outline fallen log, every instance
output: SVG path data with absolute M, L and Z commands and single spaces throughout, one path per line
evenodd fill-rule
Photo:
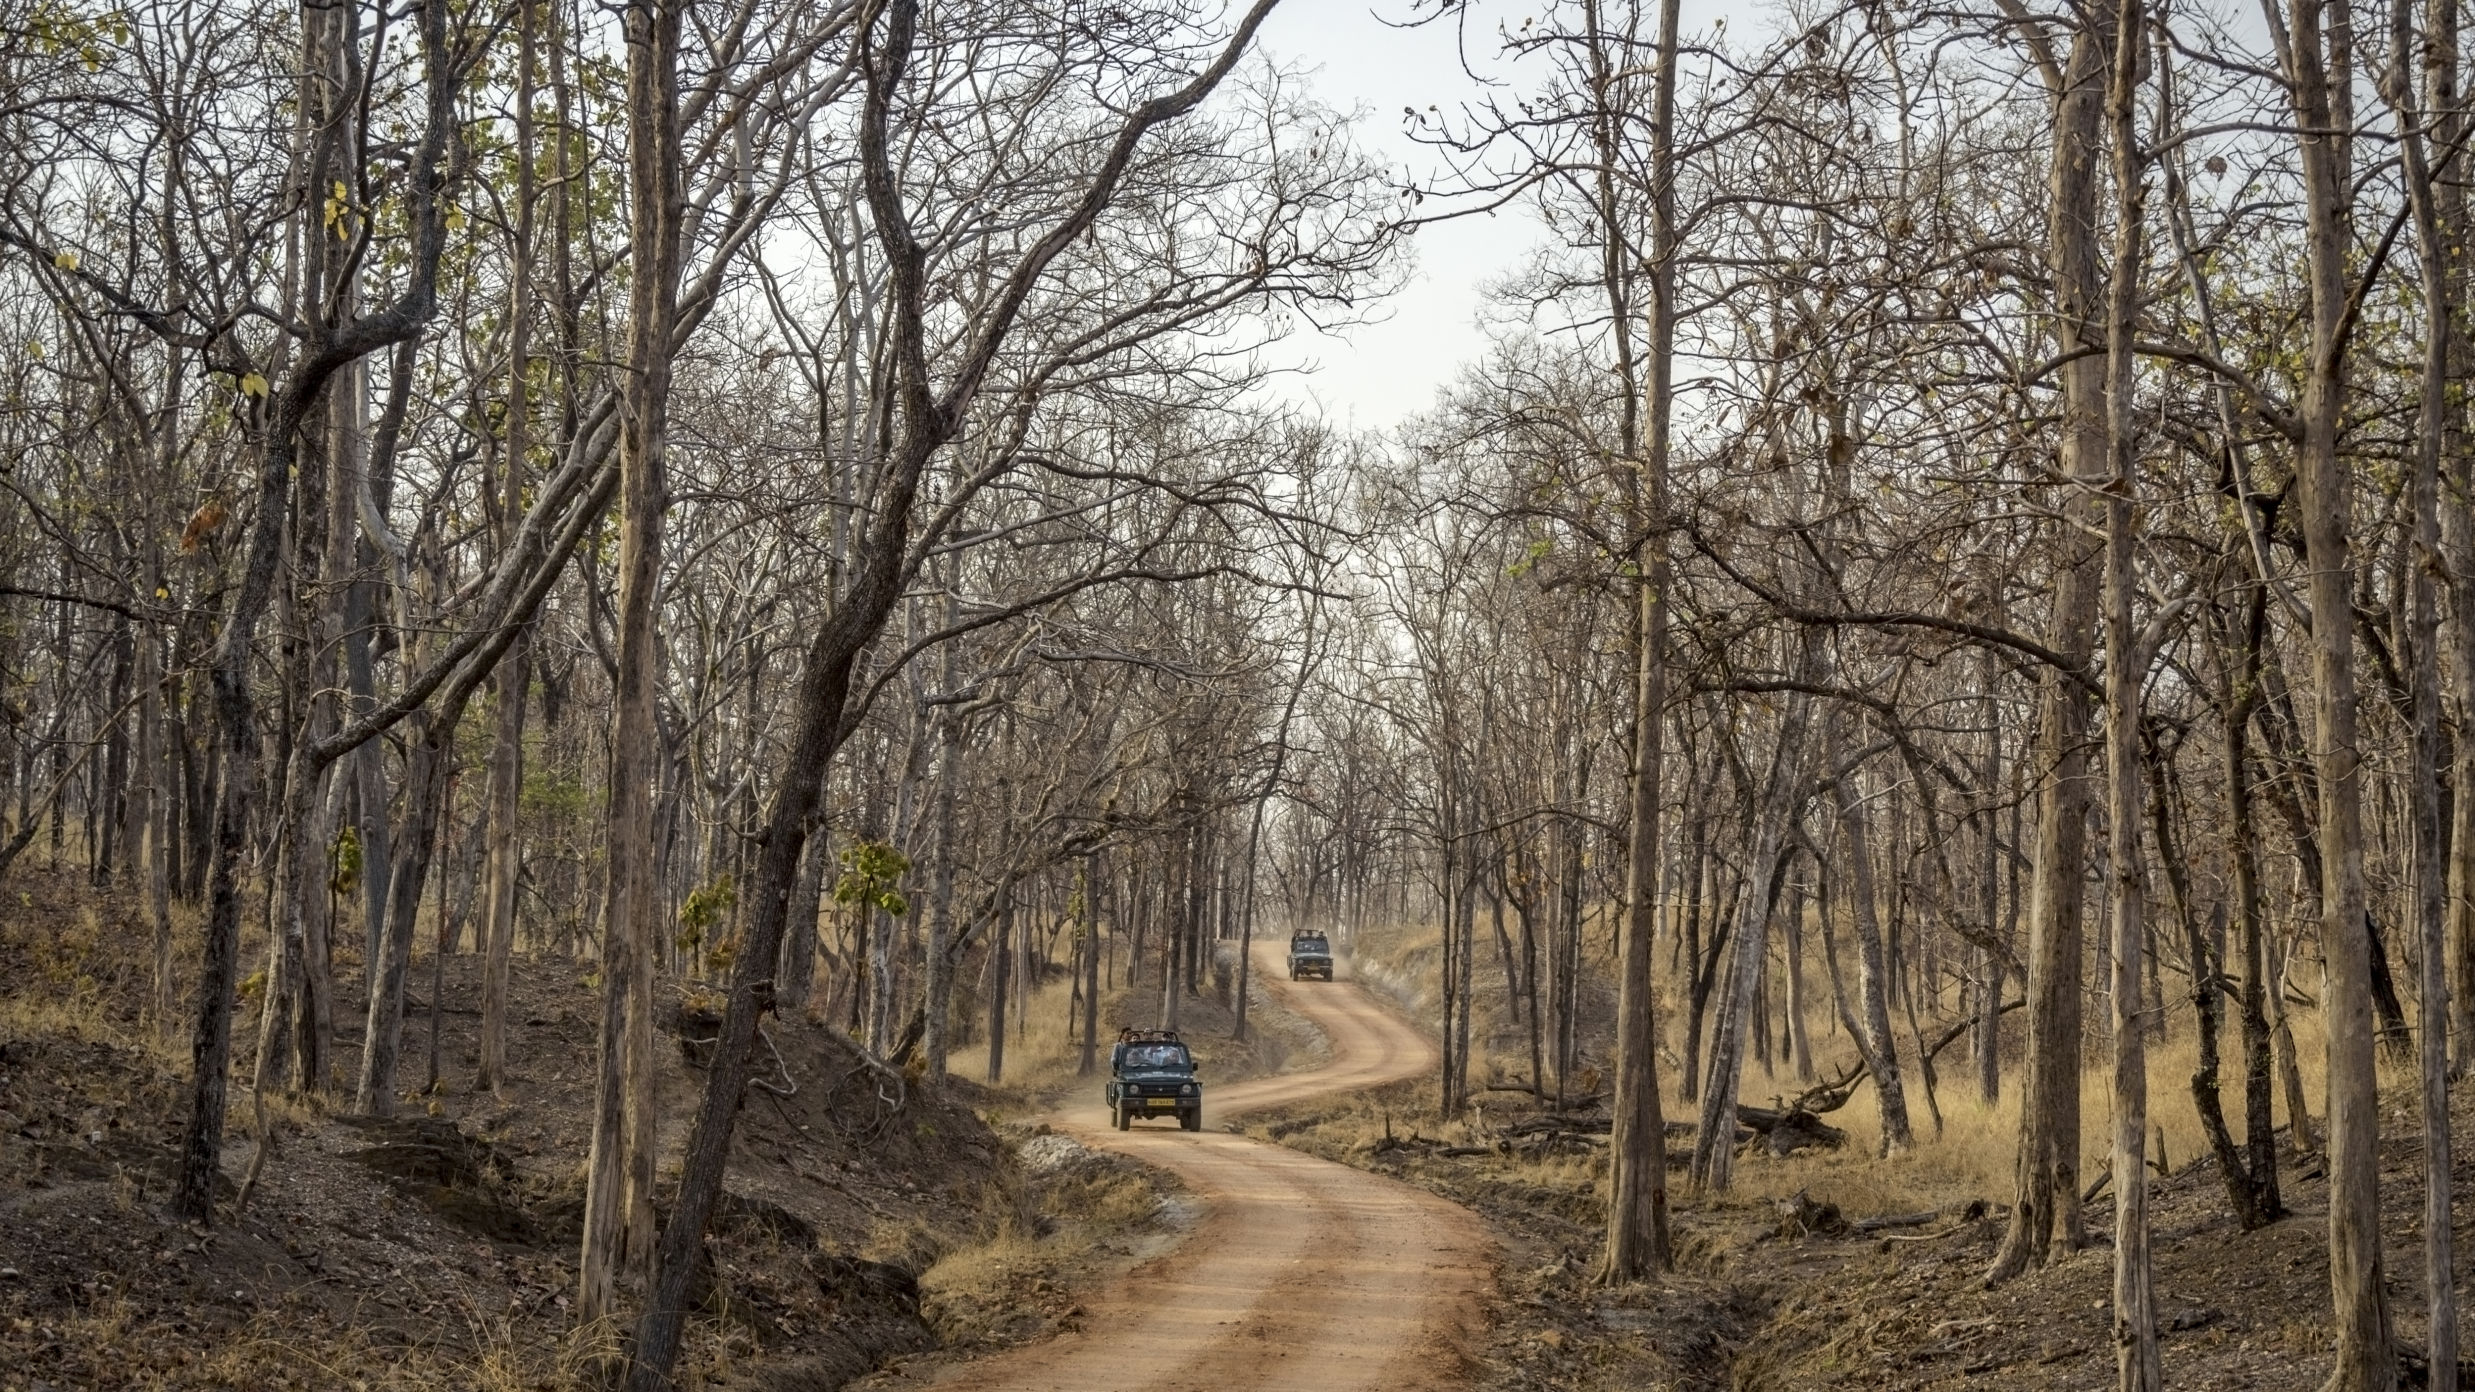
M 1887 1215 L 1858 1220 L 1852 1225 L 1857 1232 L 1871 1233 L 1924 1226 L 1936 1221 L 1943 1215 L 1940 1209 L 1905 1214 Z
M 1861 1057 L 1836 1078 L 1811 1086 L 1790 1104 L 1790 1109 L 1820 1114 L 1837 1110 L 1851 1101 L 1856 1088 L 1869 1077 L 1869 1069 Z M 1947 1047 L 1965 1035 L 1978 1021 L 1978 1015 L 1973 1013 L 1948 1027 L 1924 1053 L 1921 1063 L 1927 1065 Z M 1996 1012 L 1998 1016 L 2025 1007 L 2024 999 L 2005 1003 Z
M 1815 1201 L 1801 1191 L 1791 1199 L 1778 1202 L 1778 1235 L 1784 1237 L 1821 1236 L 1842 1237 L 1890 1233 L 1884 1241 L 1917 1241 L 1948 1236 L 1987 1216 L 1991 1209 L 1982 1199 L 1913 1213 L 1885 1215 L 1849 1221 L 1835 1204 Z M 1954 1227 L 1930 1234 L 1905 1236 L 1898 1230 L 1925 1227 L 1946 1219 L 1954 1220 Z
M 1602 1117 L 1566 1118 L 1554 1116 L 1540 1116 L 1512 1123 L 1500 1128 L 1500 1134 L 1511 1136 L 1590 1134 L 1605 1135 L 1611 1130 L 1612 1120 Z
M 1963 1203 L 1951 1204 L 1912 1214 L 1888 1215 L 1858 1220 L 1853 1225 L 1856 1231 L 1863 1233 L 1887 1232 L 1898 1229 L 1924 1226 L 1947 1219 L 1963 1225 L 1976 1222 L 1988 1216 L 1992 1209 L 1983 1199 L 1971 1199 Z
M 1797 1107 L 1773 1109 L 1740 1105 L 1736 1109 L 1739 1126 L 1749 1131 L 1777 1157 L 1812 1148 L 1839 1149 L 1847 1143 L 1847 1133 L 1827 1124 L 1811 1112 Z
M 1846 1144 L 1846 1133 L 1825 1123 L 1811 1113 L 1792 1107 L 1774 1109 L 1742 1105 L 1738 1106 L 1739 1144 L 1759 1140 L 1775 1154 L 1784 1155 L 1810 1148 L 1837 1148 Z M 1613 1122 L 1607 1117 L 1571 1117 L 1551 1114 L 1526 1118 L 1497 1127 L 1495 1134 L 1508 1138 L 1559 1137 L 1601 1137 L 1610 1134 Z M 1678 1141 L 1696 1134 L 1697 1122 L 1671 1121 L 1665 1124 L 1665 1136 Z
M 1776 1231 L 1780 1237 L 1792 1239 L 1807 1236 L 1846 1236 L 1850 1230 L 1849 1224 L 1837 1206 L 1826 1201 L 1816 1203 L 1805 1191 L 1800 1191 L 1791 1199 L 1777 1203 L 1779 1220 Z

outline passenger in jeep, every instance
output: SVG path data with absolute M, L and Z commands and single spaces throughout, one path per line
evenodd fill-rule
M 1192 1055 L 1174 1031 L 1139 1031 L 1123 1030 L 1111 1056 L 1111 1077 L 1103 1092 L 1115 1128 L 1126 1130 L 1139 1117 L 1175 1118 L 1186 1131 L 1201 1129 L 1201 1092 Z

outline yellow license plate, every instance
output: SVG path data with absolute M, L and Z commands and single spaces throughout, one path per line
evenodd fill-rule
M 1171 1098 L 1153 1098 L 1147 1100 L 1146 1106 L 1153 1108 L 1172 1108 L 1176 1106 L 1176 1100 Z

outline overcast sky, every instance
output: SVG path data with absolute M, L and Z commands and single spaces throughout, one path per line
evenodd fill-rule
M 1486 350 L 1481 320 L 1487 284 L 1520 266 L 1546 229 L 1523 207 L 1427 226 L 1413 237 L 1415 269 L 1407 286 L 1378 311 L 1379 321 L 1329 336 L 1302 329 L 1267 356 L 1277 363 L 1310 366 L 1314 371 L 1282 380 L 1277 389 L 1284 396 L 1315 403 L 1337 424 L 1383 429 L 1433 404 L 1437 390 Z M 1403 108 L 1437 107 L 1446 114 L 1484 97 L 1486 90 L 1465 71 L 1456 34 L 1451 26 L 1393 27 L 1412 13 L 1412 0 L 1287 0 L 1269 18 L 1259 42 L 1264 52 L 1287 67 L 1306 70 L 1317 101 L 1339 112 L 1359 111 L 1357 142 L 1394 171 L 1428 183 L 1438 170 L 1438 159 L 1404 133 Z M 1505 16 L 1515 24 L 1536 6 L 1514 2 L 1472 5 L 1470 58 L 1480 75 L 1500 79 L 1504 75 L 1493 36 Z M 1691 35 L 1717 16 L 1749 8 L 1739 0 L 1683 0 L 1682 27 Z
M 1543 229 L 1525 210 L 1425 227 L 1413 238 L 1416 268 L 1408 285 L 1377 312 L 1380 320 L 1334 336 L 1302 329 L 1270 355 L 1275 361 L 1313 366 L 1314 372 L 1281 383 L 1281 394 L 1315 402 L 1338 424 L 1380 429 L 1432 404 L 1437 389 L 1485 349 L 1479 322 L 1485 283 L 1521 261 Z M 1410 0 L 1290 0 L 1275 10 L 1259 41 L 1263 51 L 1286 67 L 1306 69 L 1317 101 L 1342 113 L 1358 110 L 1357 142 L 1394 172 L 1426 181 L 1436 172 L 1436 158 L 1402 133 L 1404 107 L 1454 109 L 1482 93 L 1463 71 L 1453 30 L 1443 25 L 1404 29 L 1387 26 L 1380 17 L 1406 18 Z M 1493 60 L 1492 41 L 1473 44 L 1473 58 Z

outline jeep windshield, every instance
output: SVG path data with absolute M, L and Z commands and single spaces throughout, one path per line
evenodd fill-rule
M 1329 950 L 1326 940 L 1319 938 L 1301 938 L 1293 942 L 1292 952 L 1299 955 L 1329 955 Z
M 1184 1046 L 1175 1044 L 1137 1044 L 1126 1047 L 1120 1070 L 1126 1072 L 1147 1071 L 1191 1071 L 1191 1059 Z

